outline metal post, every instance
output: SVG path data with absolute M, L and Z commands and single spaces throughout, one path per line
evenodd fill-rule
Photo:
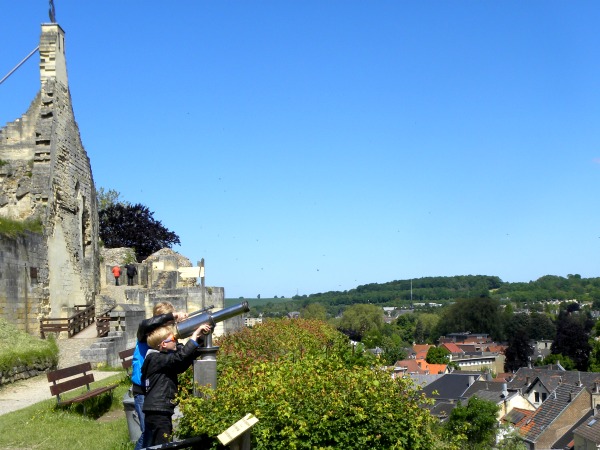
M 0 85 L 22 65 L 36 52 L 38 51 L 39 47 L 38 45 L 34 50 L 33 50 L 16 66 L 5 76 L 0 80 Z
M 200 359 L 196 360 L 193 367 L 194 373 L 194 394 L 197 398 L 201 396 L 197 390 L 195 385 L 204 386 L 210 386 L 211 390 L 215 390 L 217 386 L 217 359 L 216 357 L 219 347 L 212 344 L 212 333 L 209 333 L 205 338 L 206 347 L 200 348 L 201 355 Z

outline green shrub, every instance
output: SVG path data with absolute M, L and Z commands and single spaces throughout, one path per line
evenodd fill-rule
M 364 363 L 373 360 L 354 355 L 345 336 L 323 322 L 304 320 L 273 321 L 227 336 L 219 341 L 220 348 L 218 358 L 219 374 L 217 390 L 200 386 L 203 398 L 194 397 L 189 372 L 182 378 L 180 408 L 184 415 L 179 424 L 179 432 L 182 437 L 218 435 L 248 413 L 254 414 L 260 421 L 252 428 L 252 449 L 433 449 L 442 446 L 431 430 L 435 420 L 422 405 L 428 402 L 414 387 L 409 379 L 399 378 L 393 379 L 390 373 L 377 366 Z M 216 441 L 211 448 L 220 448 Z

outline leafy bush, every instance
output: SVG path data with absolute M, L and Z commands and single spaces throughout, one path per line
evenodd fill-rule
M 44 366 L 56 366 L 58 363 L 58 347 L 54 339 L 43 340 L 19 330 L 11 323 L 0 317 L 0 372 L 5 372 L 22 365 L 33 366 L 37 364 Z
M 439 448 L 442 444 L 432 433 L 433 417 L 421 405 L 427 402 L 407 378 L 392 378 L 390 373 L 369 363 L 374 361 L 354 353 L 345 336 L 323 322 L 306 320 L 274 320 L 220 339 L 218 388 L 199 387 L 203 397 L 193 397 L 189 371 L 182 379 L 180 407 L 184 415 L 179 424 L 180 437 L 217 436 L 248 413 L 254 414 L 260 421 L 252 428 L 252 449 L 384 449 L 426 449 Z M 216 440 L 211 448 L 216 449 L 221 446 Z

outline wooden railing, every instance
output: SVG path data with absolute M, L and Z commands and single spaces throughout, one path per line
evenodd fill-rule
M 96 317 L 96 321 L 97 337 L 106 337 L 110 329 L 110 323 L 112 319 L 110 314 L 114 307 L 112 307 Z
M 69 338 L 80 332 L 95 321 L 95 304 L 90 304 L 88 305 L 74 305 L 75 313 L 69 317 L 65 318 L 46 318 L 40 319 L 40 329 L 41 337 L 45 340 L 45 333 L 50 332 L 67 332 Z

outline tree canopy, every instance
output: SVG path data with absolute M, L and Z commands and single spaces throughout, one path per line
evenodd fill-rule
M 142 261 L 153 253 L 163 248 L 170 248 L 175 244 L 180 244 L 178 235 L 164 227 L 160 221 L 154 219 L 153 214 L 148 207 L 141 204 L 113 203 L 99 211 L 99 234 L 104 244 L 108 248 L 130 247 L 135 249 L 137 260 Z
M 557 320 L 557 330 L 555 339 L 552 344 L 552 353 L 567 356 L 573 361 L 577 369 L 581 371 L 586 371 L 588 367 L 590 353 L 592 349 L 589 342 L 590 332 L 593 327 L 593 322 L 587 314 L 577 313 L 568 310 L 574 308 L 569 308 L 565 311 L 561 311 Z
M 344 312 L 338 324 L 338 329 L 342 331 L 353 339 L 359 341 L 367 334 L 371 332 L 376 332 L 380 331 L 383 325 L 383 318 L 381 312 L 381 308 L 377 306 L 368 304 L 359 304 L 348 307 Z
M 440 335 L 444 335 L 450 333 L 460 331 L 467 331 L 477 333 L 487 333 L 494 339 L 501 339 L 503 333 L 500 306 L 499 301 L 489 298 L 472 298 L 458 301 L 450 306 L 444 311 L 438 324 L 438 330 Z
M 466 435 L 466 441 L 463 448 L 483 450 L 492 448 L 495 442 L 496 432 L 498 424 L 496 418 L 499 408 L 495 403 L 473 396 L 468 401 L 466 406 L 459 404 L 453 409 L 446 425 L 446 429 L 449 434 Z
M 526 367 L 530 361 L 534 351 L 533 347 L 530 344 L 530 338 L 529 331 L 531 328 L 531 320 L 529 316 L 525 314 L 516 314 L 506 325 L 506 333 L 508 337 L 508 346 L 505 352 L 505 371 L 510 372 L 518 370 L 521 367 Z

